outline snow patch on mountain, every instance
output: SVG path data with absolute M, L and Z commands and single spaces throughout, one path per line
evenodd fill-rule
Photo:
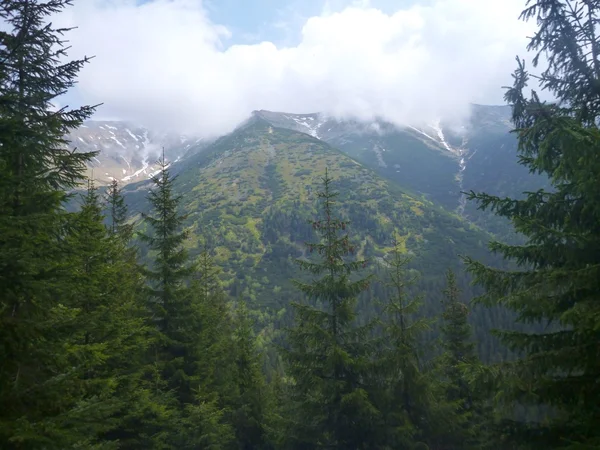
M 138 136 L 137 136 L 131 132 L 127 127 L 125 130 L 126 134 L 127 133 L 136 141 L 140 140 L 139 139 Z
M 319 130 L 325 121 L 323 116 L 315 114 L 307 115 L 285 114 L 281 114 L 282 117 L 289 122 L 290 121 L 296 124 L 296 126 L 292 127 L 282 124 L 285 128 L 292 128 L 310 135 L 320 140 Z M 278 114 L 262 111 L 260 112 L 271 117 Z
M 115 121 L 88 121 L 83 125 L 72 131 L 67 138 L 75 150 L 82 152 L 99 152 L 89 165 L 88 176 L 92 176 L 99 185 L 107 183 L 114 179 L 127 183 L 147 179 L 149 174 L 157 171 L 158 167 L 155 161 L 159 156 L 164 148 L 166 158 L 170 160 L 178 160 L 190 149 L 185 147 L 185 143 L 197 139 L 197 136 L 188 137 L 173 133 L 157 132 L 130 123 Z M 92 173 L 92 167 L 97 169 Z
M 118 140 L 115 136 L 113 136 L 109 137 L 117 143 L 117 144 L 123 148 L 126 148 L 124 144 Z
M 413 126 L 408 125 L 407 127 L 421 134 L 431 140 L 437 143 L 438 143 L 438 140 L 435 138 L 424 132 L 424 131 Z
M 144 162 L 142 168 L 133 173 L 134 174 L 122 178 L 122 181 L 129 181 L 133 179 L 138 177 L 141 173 L 145 173 L 149 166 L 147 162 Z

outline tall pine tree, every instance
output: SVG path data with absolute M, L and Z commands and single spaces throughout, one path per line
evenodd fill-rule
M 68 336 L 65 342 L 78 377 L 72 382 L 87 395 L 88 401 L 79 403 L 78 410 L 84 414 L 75 427 L 84 428 L 90 445 L 96 442 L 105 444 L 110 440 L 116 443 L 115 430 L 121 426 L 120 419 L 136 397 L 138 370 L 147 342 L 143 298 L 140 294 L 143 286 L 138 265 L 124 249 L 122 240 L 116 238 L 105 226 L 99 196 L 93 182 L 89 181 L 80 211 L 74 216 L 64 242 L 70 253 L 64 264 L 70 273 L 69 293 L 62 298 L 63 303 L 76 313 L 67 328 Z
M 415 277 L 410 275 L 407 266 L 411 258 L 402 251 L 403 243 L 395 239 L 394 248 L 386 262 L 389 266 L 386 283 L 388 291 L 383 314 L 382 346 L 378 364 L 383 375 L 383 386 L 380 386 L 378 405 L 384 414 L 385 420 L 383 431 L 386 437 L 386 443 L 391 448 L 412 448 L 414 444 L 433 441 L 443 426 L 440 422 L 442 414 L 449 412 L 440 410 L 446 403 L 437 398 L 433 389 L 437 386 L 432 381 L 424 360 L 424 333 L 430 328 L 431 320 L 417 317 L 422 301 L 421 295 L 410 299 L 409 289 L 414 283 Z
M 210 396 L 202 386 L 201 369 L 204 349 L 198 345 L 203 341 L 203 294 L 200 289 L 194 289 L 189 285 L 197 267 L 190 259 L 184 244 L 188 233 L 181 230 L 186 216 L 178 213 L 179 197 L 174 194 L 174 178 L 170 175 L 164 155 L 159 162 L 161 170 L 153 179 L 155 187 L 148 193 L 153 212 L 142 215 L 150 228 L 150 233 L 141 234 L 141 239 L 149 244 L 150 256 L 155 258 L 152 267 L 145 272 L 150 284 L 147 292 L 152 321 L 156 329 L 155 345 L 151 354 L 150 385 L 154 384 L 164 402 L 158 412 L 169 418 L 165 423 L 149 422 L 148 426 L 163 428 L 160 438 L 168 442 L 168 448 L 194 449 L 199 447 L 220 448 L 231 442 L 233 436 L 230 427 L 222 421 L 224 412 L 219 405 L 217 396 Z
M 120 187 L 117 180 L 113 179 L 107 189 L 105 196 L 105 206 L 107 210 L 108 222 L 107 226 L 110 233 L 121 238 L 125 244 L 128 244 L 132 237 L 133 231 L 133 225 L 127 223 L 128 210 Z
M 311 223 L 320 236 L 320 242 L 307 244 L 309 251 L 318 255 L 318 259 L 298 259 L 299 267 L 318 278 L 310 283 L 295 281 L 296 286 L 314 303 L 294 303 L 295 326 L 288 331 L 288 347 L 283 353 L 289 375 L 292 379 L 292 401 L 297 409 L 289 432 L 290 448 L 316 448 L 361 449 L 370 448 L 377 438 L 375 425 L 379 419 L 379 413 L 372 404 L 368 382 L 370 374 L 371 354 L 368 344 L 371 327 L 359 327 L 356 322 L 356 297 L 370 286 L 371 277 L 351 279 L 350 275 L 366 265 L 366 261 L 349 259 L 348 255 L 355 252 L 348 235 L 344 232 L 349 224 L 336 216 L 334 209 L 337 193 L 331 190 L 332 181 L 326 170 L 323 180 L 323 190 L 317 194 L 321 201 L 321 217 Z
M 257 351 L 250 317 L 246 302 L 240 299 L 236 310 L 234 340 L 234 365 L 237 396 L 234 406 L 232 419 L 239 450 L 265 450 L 271 447 L 267 441 L 266 420 L 267 392 L 264 378 L 261 369 L 260 356 Z
M 234 326 L 227 297 L 220 280 L 220 270 L 215 264 L 209 250 L 206 246 L 197 259 L 197 269 L 191 286 L 196 304 L 198 308 L 200 323 L 199 328 L 201 332 L 197 335 L 196 346 L 198 353 L 198 362 L 196 368 L 202 386 L 201 390 L 217 400 L 221 406 L 231 405 L 236 395 L 234 384 L 234 350 L 233 334 Z
M 471 193 L 470 198 L 477 201 L 481 209 L 490 209 L 498 215 L 509 218 L 517 231 L 527 238 L 525 245 L 510 245 L 492 241 L 490 249 L 519 266 L 519 270 L 499 270 L 469 259 L 469 269 L 486 292 L 477 301 L 489 305 L 501 305 L 516 312 L 520 323 L 543 323 L 543 332 L 527 332 L 522 329 L 497 331 L 502 342 L 518 355 L 516 359 L 499 365 L 491 374 L 499 374 L 500 397 L 510 408 L 517 403 L 544 408 L 547 413 L 544 421 L 508 422 L 505 434 L 510 440 L 534 448 L 560 448 L 579 449 L 600 447 L 600 352 L 600 301 L 600 199 L 598 185 L 600 178 L 600 131 L 597 124 L 600 112 L 600 43 L 597 26 L 600 15 L 600 3 L 596 0 L 530 0 L 521 18 L 537 20 L 538 30 L 531 39 L 528 49 L 537 52 L 533 65 L 544 60 L 545 67 L 537 82 L 557 100 L 551 103 L 542 102 L 534 90 L 529 97 L 523 92 L 531 78 L 521 60 L 514 74 L 514 86 L 508 90 L 505 97 L 512 107 L 512 116 L 518 140 L 520 162 L 533 172 L 548 175 L 552 189 L 525 193 L 522 199 L 502 198 L 485 194 Z
M 453 404 L 456 409 L 452 431 L 443 438 L 447 448 L 464 449 L 470 448 L 477 449 L 485 448 L 489 439 L 487 426 L 490 419 L 489 412 L 484 405 L 484 396 L 470 385 L 465 370 L 475 370 L 480 363 L 475 351 L 475 343 L 472 338 L 472 328 L 468 321 L 470 310 L 467 304 L 461 301 L 460 296 L 461 292 L 459 288 L 453 271 L 449 269 L 446 273 L 446 285 L 444 292 L 441 333 L 441 346 L 443 350 L 440 360 L 441 375 L 445 383 L 445 391 L 447 400 Z
M 12 448 L 67 448 L 85 439 L 77 430 L 78 404 L 86 401 L 86 393 L 74 381 L 84 361 L 74 362 L 65 346 L 65 331 L 77 313 L 62 301 L 72 287 L 65 262 L 70 256 L 64 244 L 68 215 L 61 206 L 67 197 L 65 191 L 77 186 L 82 181 L 86 162 L 94 155 L 69 150 L 65 136 L 93 113 L 93 107 L 53 110 L 53 101 L 73 86 L 79 71 L 88 59 L 68 61 L 63 34 L 69 30 L 57 29 L 48 23 L 49 16 L 60 12 L 71 2 L 67 0 L 40 1 L 28 0 L 7 0 L 0 3 L 0 19 L 3 23 L 0 39 L 0 402 L 0 446 Z
M 120 409 L 115 413 L 110 431 L 104 435 L 106 439 L 119 442 L 120 448 L 161 448 L 164 443 L 164 434 L 147 434 L 149 422 L 155 424 L 154 430 L 162 428 L 160 424 L 170 421 L 169 409 L 164 407 L 169 395 L 164 395 L 146 382 L 148 355 L 149 350 L 155 342 L 156 336 L 149 321 L 149 314 L 142 266 L 137 261 L 137 250 L 133 245 L 133 225 L 127 223 L 128 211 L 124 198 L 117 182 L 113 181 L 106 190 L 103 207 L 106 214 L 104 221 L 111 250 L 109 263 L 117 277 L 113 281 L 116 288 L 111 299 L 112 307 L 123 314 L 119 332 L 122 337 L 119 355 L 106 362 L 108 368 L 118 380 L 115 390 L 120 402 Z M 146 427 L 140 426 L 142 422 Z

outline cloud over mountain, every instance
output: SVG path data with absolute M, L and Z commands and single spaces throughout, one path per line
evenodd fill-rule
M 193 0 L 155 0 L 140 4 L 134 0 L 86 0 L 69 9 L 57 21 L 78 26 L 69 36 L 73 47 L 71 56 L 96 55 L 95 59 L 82 71 L 76 93 L 77 99 L 89 103 L 104 102 L 100 116 L 138 121 L 149 126 L 163 126 L 214 134 L 226 133 L 256 109 L 283 110 L 293 112 L 321 111 L 338 116 L 354 116 L 364 119 L 378 116 L 397 123 L 465 118 L 469 103 L 502 103 L 502 86 L 510 83 L 516 55 L 525 56 L 526 37 L 533 25 L 517 20 L 524 0 L 483 1 L 479 0 L 432 0 L 387 13 L 363 3 L 336 11 L 324 7 L 323 14 L 305 20 L 299 43 L 283 47 L 269 41 L 251 45 L 227 45 L 231 34 L 226 25 L 213 23 L 200 2 Z

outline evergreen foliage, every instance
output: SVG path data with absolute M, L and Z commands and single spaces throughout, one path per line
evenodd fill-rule
M 188 183 L 171 176 L 164 154 L 147 199 L 151 207 L 137 236 L 146 246 L 148 267 L 140 265 L 134 224 L 117 180 L 108 186 L 103 202 L 91 179 L 75 212 L 66 212 L 65 203 L 82 182 L 85 165 L 94 154 L 69 150 L 65 136 L 92 114 L 94 107 L 52 110 L 56 98 L 69 90 L 87 59 L 67 62 L 62 33 L 47 20 L 72 2 L 68 0 L 7 0 L 0 4 L 0 258 L 0 449 L 171 449 L 256 450 L 333 448 L 343 450 L 436 449 L 584 449 L 600 447 L 600 354 L 600 308 L 597 301 L 600 290 L 600 130 L 600 69 L 597 30 L 600 0 L 530 0 L 522 18 L 536 18 L 539 28 L 528 48 L 546 55 L 547 67 L 538 81 L 558 99 L 550 104 L 523 93 L 530 77 L 521 60 L 506 98 L 511 104 L 522 166 L 550 178 L 551 189 L 525 193 L 521 200 L 471 193 L 480 206 L 511 222 L 524 244 L 491 243 L 490 248 L 512 264 L 500 269 L 467 257 L 468 270 L 483 290 L 476 303 L 513 312 L 518 324 L 495 332 L 511 353 L 503 360 L 483 330 L 491 320 L 473 336 L 470 308 L 460 299 L 468 278 L 448 269 L 443 297 L 432 273 L 416 288 L 417 274 L 446 265 L 432 256 L 416 264 L 411 255 L 428 248 L 419 244 L 432 234 L 414 235 L 415 223 L 427 230 L 438 221 L 449 234 L 432 255 L 454 255 L 454 239 L 461 239 L 464 224 L 399 191 L 394 191 L 352 162 L 336 168 L 355 172 L 340 184 L 350 193 L 340 201 L 327 168 L 318 194 L 320 216 L 304 225 L 299 201 L 279 202 L 290 185 L 300 189 L 308 172 L 297 171 L 294 183 L 285 185 L 272 156 L 260 188 L 273 202 L 255 194 L 238 210 L 229 206 L 227 219 L 245 230 L 247 242 L 230 243 L 246 250 L 245 271 L 232 274 L 219 242 L 237 240 L 224 233 L 211 205 L 202 211 L 218 223 L 202 237 L 205 247 L 190 257 L 187 215 L 180 212 Z M 207 162 L 232 146 L 296 145 L 335 159 L 333 149 L 291 131 L 265 132 L 267 124 L 256 121 L 196 159 Z M 285 266 L 296 255 L 302 278 L 292 281 L 304 300 L 295 302 L 279 284 L 271 290 L 285 308 L 272 311 L 254 287 L 274 284 L 268 279 L 286 273 L 278 267 L 257 265 L 256 260 L 276 257 Z M 394 213 L 386 217 L 387 228 L 351 238 L 346 231 L 351 216 L 367 229 L 379 222 L 355 193 L 367 184 L 366 193 Z M 266 213 L 260 220 L 242 215 L 243 207 Z M 380 262 L 373 275 L 366 274 L 369 254 Z M 406 227 L 389 248 L 389 235 L 399 224 Z M 294 243 L 315 237 L 301 254 Z M 477 354 L 491 358 L 501 362 L 484 367 Z M 261 232 L 278 244 L 271 246 L 260 240 Z M 440 326 L 432 317 L 441 304 Z M 231 303 L 227 293 L 235 293 L 239 301 Z M 492 414 L 491 404 L 505 407 Z
M 382 403 L 381 409 L 385 418 L 384 430 L 389 448 L 411 448 L 416 443 L 432 442 L 451 422 L 451 410 L 439 395 L 440 387 L 432 378 L 433 372 L 425 361 L 424 334 L 431 328 L 432 320 L 417 316 L 423 296 L 409 297 L 408 289 L 415 281 L 415 276 L 411 276 L 406 266 L 411 258 L 402 252 L 402 242 L 395 238 L 394 247 L 386 261 L 389 266 L 385 282 L 389 290 L 384 305 L 382 343 L 378 364 L 382 367 L 384 378 L 384 390 L 380 396 Z
M 600 289 L 600 199 L 598 195 L 600 133 L 598 129 L 600 64 L 598 57 L 600 46 L 597 30 L 600 5 L 597 1 L 553 0 L 529 1 L 521 18 L 537 20 L 538 29 L 527 48 L 538 53 L 533 64 L 543 61 L 546 65 L 537 82 L 557 100 L 550 103 L 542 102 L 534 90 L 528 98 L 524 91 L 531 77 L 521 60 L 514 74 L 514 84 L 506 93 L 506 99 L 512 106 L 515 131 L 518 137 L 520 161 L 532 172 L 546 174 L 551 181 L 551 189 L 528 192 L 523 199 L 501 198 L 485 194 L 471 193 L 470 198 L 477 201 L 480 207 L 510 219 L 516 230 L 527 239 L 524 245 L 510 245 L 492 241 L 490 249 L 518 265 L 518 270 L 499 270 L 472 259 L 467 259 L 469 271 L 486 291 L 477 301 L 483 305 L 501 305 L 514 311 L 522 324 L 544 324 L 542 331 L 532 333 L 531 328 L 505 329 L 497 332 L 503 343 L 518 356 L 486 372 L 498 383 L 499 399 L 511 408 L 520 405 L 535 407 L 543 416 L 524 421 L 507 420 L 505 434 L 509 441 L 535 448 L 594 448 L 600 445 L 600 404 L 598 343 L 600 338 L 600 312 L 598 300 Z
M 223 317 L 214 317 L 215 307 L 219 300 L 219 291 L 215 281 L 215 273 L 206 260 L 201 278 L 195 288 L 191 284 L 192 275 L 197 271 L 197 264 L 191 262 L 183 244 L 188 234 L 180 228 L 185 217 L 178 212 L 179 197 L 173 196 L 173 181 L 163 154 L 160 161 L 161 171 L 152 179 L 155 187 L 149 194 L 149 200 L 153 208 L 152 214 L 143 216 L 151 231 L 140 236 L 148 244 L 154 259 L 153 268 L 145 271 L 150 284 L 147 292 L 152 321 L 156 328 L 156 339 L 151 358 L 154 376 L 149 380 L 163 393 L 168 421 L 160 425 L 167 434 L 171 448 L 223 447 L 232 440 L 231 426 L 223 422 L 224 411 L 219 402 L 218 393 L 203 389 L 203 384 L 211 381 L 200 377 L 206 374 L 205 353 L 215 356 L 215 349 L 220 343 L 218 337 L 207 335 L 211 330 L 203 328 L 211 319 L 213 327 L 224 326 Z M 209 363 L 217 363 L 213 358 Z M 209 369 L 216 370 L 216 365 Z
M 200 321 L 198 325 L 199 333 L 195 344 L 198 350 L 198 359 L 195 369 L 201 384 L 201 390 L 206 393 L 212 392 L 223 406 L 229 406 L 234 400 L 236 393 L 232 386 L 234 382 L 234 358 L 232 352 L 234 345 L 233 337 L 234 327 L 226 295 L 221 284 L 219 277 L 220 270 L 215 264 L 209 250 L 206 247 L 197 260 L 197 271 L 194 275 L 191 287 L 198 311 Z
M 69 257 L 66 261 L 70 290 L 62 299 L 75 313 L 65 330 L 68 336 L 65 341 L 73 367 L 77 367 L 75 386 L 86 394 L 87 402 L 77 404 L 82 416 L 76 424 L 88 438 L 89 446 L 94 442 L 94 436 L 105 445 L 119 426 L 122 413 L 128 407 L 127 403 L 134 400 L 137 376 L 135 362 L 140 362 L 146 345 L 147 331 L 144 322 L 143 298 L 139 295 L 143 287 L 138 266 L 123 250 L 123 241 L 115 239 L 105 226 L 99 197 L 93 182 L 89 181 L 80 211 L 74 216 L 69 232 L 65 237 L 65 244 L 69 250 Z
M 377 437 L 375 424 L 379 421 L 379 413 L 369 397 L 369 387 L 365 385 L 371 363 L 368 344 L 370 327 L 361 327 L 356 324 L 356 296 L 368 288 L 371 276 L 352 280 L 349 275 L 366 266 L 367 261 L 348 259 L 348 255 L 355 252 L 346 231 L 348 223 L 337 217 L 334 211 L 335 198 L 338 194 L 331 189 L 332 182 L 326 170 L 323 180 L 323 190 L 317 194 L 321 202 L 321 217 L 311 223 L 321 238 L 319 242 L 307 244 L 307 248 L 318 255 L 318 260 L 302 259 L 298 261 L 300 268 L 319 278 L 310 283 L 295 282 L 299 289 L 315 303 L 293 303 L 296 325 L 288 331 L 288 347 L 284 353 L 288 373 L 292 380 L 291 392 L 296 409 L 289 435 L 292 441 L 291 448 L 323 448 L 356 449 L 369 448 Z
M 133 236 L 133 224 L 127 224 L 128 215 L 128 211 L 122 191 L 117 180 L 112 180 L 105 194 L 105 204 L 108 211 L 108 220 L 109 218 L 108 228 L 111 234 L 119 236 L 125 242 L 129 242 Z
M 239 449 L 244 450 L 254 449 L 258 450 L 271 448 L 267 440 L 266 425 L 268 412 L 264 409 L 268 403 L 266 397 L 268 395 L 263 375 L 261 369 L 260 359 L 256 349 L 255 340 L 253 333 L 252 324 L 245 301 L 239 301 L 236 312 L 236 325 L 234 334 L 235 370 L 235 376 L 237 391 L 235 406 L 232 416 L 232 420 L 235 431 Z
M 469 383 L 469 378 L 465 371 L 472 372 L 481 364 L 476 354 L 475 344 L 472 338 L 472 328 L 468 321 L 470 309 L 460 298 L 461 292 L 457 285 L 456 277 L 453 271 L 449 270 L 445 273 L 447 282 L 444 293 L 441 333 L 441 346 L 443 350 L 440 360 L 441 376 L 445 384 L 445 392 L 447 401 L 452 403 L 456 409 L 453 432 L 445 437 L 445 442 L 448 448 L 475 448 L 479 449 L 485 448 L 488 443 L 489 431 L 486 427 L 491 419 L 491 414 L 485 403 L 485 397 L 474 389 Z
M 58 0 L 42 2 L 17 0 L 0 3 L 0 18 L 4 25 L 0 37 L 0 405 L 0 446 L 15 448 L 64 448 L 84 441 L 88 438 L 78 424 L 90 403 L 89 392 L 74 381 L 86 362 L 72 359 L 71 349 L 65 343 L 65 333 L 79 312 L 65 301 L 71 288 L 69 273 L 65 269 L 71 254 L 63 239 L 69 216 L 61 209 L 67 190 L 76 186 L 82 181 L 85 164 L 93 154 L 69 151 L 64 136 L 92 114 L 93 107 L 51 110 L 52 102 L 74 84 L 77 73 L 87 63 L 87 59 L 69 61 L 62 35 L 68 31 L 46 23 L 49 16 L 62 10 L 70 2 Z
M 184 322 L 191 316 L 191 293 L 188 283 L 196 268 L 189 260 L 188 253 L 183 244 L 188 236 L 187 231 L 181 230 L 185 215 L 179 215 L 178 208 L 180 197 L 173 194 L 173 185 L 174 179 L 169 172 L 167 163 L 163 156 L 159 162 L 161 171 L 152 179 L 155 188 L 149 191 L 149 199 L 152 209 L 152 214 L 142 214 L 144 220 L 151 229 L 153 233 L 141 233 L 139 237 L 144 242 L 148 244 L 151 254 L 154 258 L 153 268 L 146 270 L 146 276 L 150 282 L 149 295 L 151 299 L 151 308 L 159 330 L 167 341 L 177 341 Z

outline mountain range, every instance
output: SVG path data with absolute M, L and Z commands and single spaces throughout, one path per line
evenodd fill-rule
M 172 172 L 176 174 L 175 191 L 181 198 L 181 210 L 188 215 L 185 225 L 191 234 L 186 244 L 193 257 L 207 245 L 223 270 L 222 281 L 232 296 L 243 296 L 252 302 L 255 309 L 266 314 L 265 326 L 275 326 L 274 317 L 286 317 L 288 301 L 300 297 L 290 280 L 302 276 L 293 260 L 307 256 L 304 243 L 317 237 L 307 221 L 316 215 L 316 193 L 326 166 L 340 195 L 338 202 L 339 212 L 351 223 L 349 231 L 358 255 L 375 262 L 371 269 L 383 274 L 394 237 L 401 239 L 405 253 L 413 257 L 409 268 L 420 277 L 416 289 L 427 293 L 425 313 L 432 314 L 439 310 L 445 269 L 462 272 L 461 255 L 469 255 L 494 264 L 501 264 L 486 249 L 492 234 L 509 236 L 510 227 L 490 214 L 483 214 L 465 200 L 464 191 L 475 190 L 501 195 L 512 195 L 544 185 L 544 180 L 532 176 L 517 163 L 515 137 L 510 134 L 510 111 L 508 107 L 474 105 L 472 121 L 460 129 L 443 123 L 400 127 L 381 120 L 366 122 L 336 119 L 320 114 L 296 114 L 255 110 L 249 119 L 229 134 L 212 141 L 169 134 L 152 133 L 144 128 L 116 122 L 89 122 L 72 135 L 81 143 L 101 149 L 93 171 L 122 181 L 133 221 L 142 230 L 145 226 L 139 214 L 148 211 L 147 193 L 151 186 L 150 177 L 156 169 L 149 161 L 163 146 Z M 487 329 L 501 320 L 490 311 L 480 311 L 477 322 Z M 476 294 L 465 276 L 460 276 L 461 285 L 467 297 Z M 142 258 L 147 257 L 147 249 L 139 242 Z M 360 299 L 367 306 L 369 299 Z
M 421 194 L 447 209 L 469 214 L 474 212 L 466 206 L 464 191 L 481 190 L 494 193 L 515 195 L 540 183 L 516 162 L 516 139 L 511 135 L 510 110 L 507 106 L 472 105 L 471 121 L 459 128 L 438 122 L 425 126 L 398 126 L 382 120 L 367 121 L 341 120 L 321 114 L 295 114 L 266 111 L 254 111 L 250 120 L 260 118 L 275 128 L 283 128 L 307 134 L 329 144 L 385 177 L 416 193 Z M 124 122 L 90 121 L 71 134 L 70 139 L 75 146 L 83 151 L 100 150 L 99 154 L 89 166 L 99 184 L 105 184 L 114 178 L 125 184 L 148 180 L 156 170 L 156 161 L 164 148 L 167 159 L 176 163 L 204 149 L 214 140 L 155 131 Z

